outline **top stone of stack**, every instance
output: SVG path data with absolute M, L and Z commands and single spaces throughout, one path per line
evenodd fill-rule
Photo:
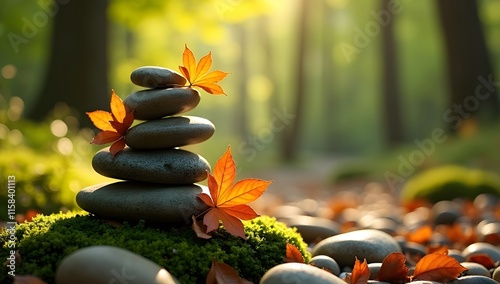
M 187 112 L 195 108 L 199 103 L 201 98 L 198 91 L 192 88 L 184 87 L 187 81 L 182 75 L 170 69 L 156 66 L 146 66 L 135 69 L 130 76 L 132 82 L 139 86 L 149 88 L 149 89 L 138 91 L 131 94 L 123 101 L 128 111 L 133 110 L 135 119 L 142 120 L 152 120 Z
M 136 69 L 132 72 L 130 78 L 133 83 L 139 86 L 149 88 L 164 88 L 179 87 L 184 86 L 187 82 L 185 78 L 178 73 L 170 69 L 162 67 L 154 66 L 145 66 Z

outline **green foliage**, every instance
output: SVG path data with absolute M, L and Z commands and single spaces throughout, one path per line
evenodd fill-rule
M 95 173 L 91 166 L 90 160 L 92 155 L 97 149 L 88 144 L 93 134 L 89 129 L 79 130 L 77 126 L 78 122 L 75 117 L 71 115 L 70 111 L 61 107 L 54 112 L 54 117 L 42 122 L 31 122 L 12 114 L 17 111 L 22 112 L 23 102 L 20 98 L 10 99 L 8 108 L 0 109 L 0 170 L 6 183 L 7 176 L 15 176 L 16 184 L 16 213 L 25 214 L 29 209 L 47 214 L 60 211 L 62 209 L 73 209 L 78 208 L 75 202 L 75 195 L 81 189 L 92 184 L 103 182 L 109 180 Z M 0 200 L 1 204 L 7 204 L 7 190 L 0 191 Z M 0 212 L 0 219 L 7 220 L 7 210 Z
M 446 140 L 442 143 L 435 142 L 433 150 L 429 153 L 425 153 L 415 144 L 408 144 L 392 151 L 360 160 L 345 163 L 332 173 L 332 181 L 335 182 L 358 178 L 366 178 L 378 181 L 387 182 L 385 174 L 390 172 L 406 180 L 408 178 L 407 173 L 400 172 L 403 162 L 406 163 L 404 167 L 406 171 L 412 170 L 411 174 L 417 174 L 422 171 L 438 166 L 449 165 L 451 164 L 482 169 L 494 172 L 500 171 L 500 151 L 498 151 L 498 141 L 500 141 L 500 132 L 498 132 L 499 124 L 479 129 L 477 133 L 469 137 L 455 137 L 447 136 Z M 412 163 L 410 157 L 417 152 L 421 153 L 425 158 L 422 163 L 416 164 Z M 429 132 L 428 137 L 420 138 L 419 142 L 429 138 L 430 134 Z
M 437 202 L 443 200 L 450 200 L 456 198 L 474 199 L 478 195 L 484 193 L 488 193 L 500 195 L 500 179 L 496 176 L 487 172 L 479 170 L 473 170 L 456 166 L 444 166 L 428 170 L 417 175 L 410 179 L 405 185 L 401 194 L 403 200 L 407 201 L 417 199 L 424 199 L 433 202 Z
M 213 234 L 212 240 L 198 239 L 190 227 L 185 227 L 178 229 L 163 229 L 146 227 L 144 223 L 134 224 L 112 225 L 88 214 L 69 212 L 35 217 L 33 221 L 18 225 L 16 230 L 17 246 L 23 262 L 16 269 L 16 275 L 32 274 L 39 277 L 52 284 L 57 267 L 64 257 L 81 248 L 93 245 L 110 245 L 127 249 L 153 261 L 166 269 L 183 283 L 203 283 L 213 258 L 232 266 L 245 278 L 256 283 L 268 269 L 283 262 L 287 242 L 296 245 L 309 262 L 310 256 L 300 235 L 296 231 L 270 217 L 262 216 L 250 221 L 244 221 L 245 230 L 248 237 L 246 241 L 230 235 L 222 228 Z M 9 250 L 5 245 L 0 251 L 0 256 L 4 259 L 8 256 Z M 2 267 L 0 282 L 6 283 L 6 268 Z M 4 231 L 0 236 L 1 241 L 6 243 L 8 234 Z

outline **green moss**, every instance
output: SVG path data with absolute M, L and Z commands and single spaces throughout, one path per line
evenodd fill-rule
M 16 269 L 16 275 L 32 274 L 39 277 L 52 284 L 55 270 L 64 257 L 81 248 L 93 245 L 110 245 L 127 249 L 153 261 L 166 269 L 183 283 L 203 283 L 208 272 L 213 259 L 229 264 L 239 272 L 240 276 L 256 283 L 268 269 L 283 262 L 287 242 L 296 245 L 304 255 L 307 262 L 311 259 L 302 238 L 296 231 L 270 217 L 262 216 L 250 221 L 244 221 L 247 240 L 232 236 L 221 227 L 210 240 L 198 239 L 190 227 L 165 230 L 147 227 L 144 223 L 132 225 L 126 223 L 118 226 L 107 223 L 85 213 L 61 213 L 48 216 L 38 216 L 31 222 L 18 225 L 16 229 L 17 246 L 23 262 Z M 7 232 L 1 232 L 0 237 L 4 244 L 0 252 L 0 258 L 5 259 L 10 252 L 6 244 L 8 236 Z M 6 267 L 2 267 L 0 283 L 8 283 Z
M 430 169 L 415 176 L 408 181 L 404 187 L 401 194 L 403 200 L 406 201 L 417 199 L 424 199 L 434 203 L 442 200 L 450 200 L 456 198 L 460 198 L 473 199 L 480 194 L 485 193 L 500 195 L 500 181 L 498 177 L 485 171 L 477 170 L 473 170 L 456 166 L 445 166 L 437 168 Z

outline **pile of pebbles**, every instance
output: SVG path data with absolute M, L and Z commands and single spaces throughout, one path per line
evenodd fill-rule
M 406 257 L 410 272 L 420 258 L 427 254 L 430 247 L 447 246 L 450 255 L 468 270 L 452 283 L 462 283 L 469 284 L 482 283 L 487 284 L 500 282 L 500 197 L 487 194 L 479 195 L 473 202 L 464 200 L 441 201 L 435 204 L 417 203 L 402 206 L 392 193 L 379 184 L 372 183 L 365 186 L 361 193 L 345 191 L 333 193 L 330 199 L 321 201 L 310 199 L 287 203 L 272 207 L 263 207 L 258 209 L 297 229 L 308 244 L 313 257 L 310 265 L 291 263 L 282 264 L 269 270 L 260 283 L 292 283 L 296 281 L 309 284 L 324 283 L 345 283 L 342 279 L 351 271 L 356 257 L 361 260 L 367 259 L 371 274 L 369 283 L 386 283 L 375 280 L 384 258 L 392 252 L 402 252 Z M 487 256 L 493 264 L 481 264 L 470 260 L 477 255 Z M 428 281 L 415 281 L 411 283 L 440 283 Z
M 194 116 L 179 115 L 194 109 L 200 101 L 200 96 L 197 90 L 185 87 L 186 79 L 179 74 L 167 68 L 151 66 L 144 66 L 133 71 L 130 78 L 133 83 L 146 89 L 132 93 L 123 100 L 128 112 L 134 111 L 134 119 L 143 121 L 127 130 L 125 138 L 128 147 L 113 156 L 108 147 L 96 153 L 93 158 L 92 165 L 96 172 L 104 176 L 121 180 L 116 182 L 94 185 L 83 189 L 76 195 L 76 202 L 83 209 L 105 219 L 123 221 L 134 221 L 144 220 L 149 224 L 158 224 L 169 227 L 183 226 L 191 222 L 191 216 L 199 214 L 209 208 L 196 195 L 202 192 L 208 192 L 208 188 L 197 183 L 206 179 L 211 168 L 206 159 L 195 153 L 178 148 L 180 147 L 200 143 L 210 138 L 215 133 L 215 126 L 207 119 Z

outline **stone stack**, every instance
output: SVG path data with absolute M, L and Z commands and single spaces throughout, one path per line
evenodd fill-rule
M 76 201 L 81 208 L 100 217 L 115 220 L 137 221 L 142 219 L 149 223 L 162 224 L 168 226 L 184 225 L 190 222 L 191 215 L 197 215 L 208 208 L 196 195 L 201 192 L 208 192 L 207 187 L 195 184 L 206 179 L 211 165 L 200 155 L 177 148 L 202 142 L 210 138 L 216 129 L 209 120 L 200 117 L 179 115 L 195 108 L 201 99 L 197 90 L 185 87 L 186 80 L 178 73 L 166 68 L 148 66 L 135 69 L 131 75 L 131 81 L 136 85 L 148 88 L 131 94 L 124 100 L 127 112 L 134 111 L 134 119 L 145 121 L 129 129 L 124 137 L 128 146 L 113 157 L 108 148 L 101 150 L 93 157 L 92 164 L 95 171 L 104 176 L 119 179 L 124 181 L 91 186 L 83 189 L 77 194 Z

